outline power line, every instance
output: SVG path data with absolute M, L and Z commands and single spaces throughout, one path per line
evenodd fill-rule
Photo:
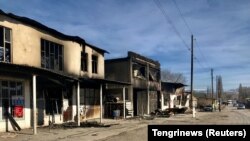
M 199 63 L 202 68 L 206 69 L 206 68 L 197 57 L 194 56 L 194 60 L 195 60 Z
M 188 30 L 189 30 L 190 34 L 194 34 L 193 33 L 190 27 L 185 19 L 185 18 L 182 13 L 176 1 L 177 0 L 172 0 L 175 5 L 175 6 L 178 10 L 180 16 Z M 205 70 L 206 66 L 205 68 L 206 65 L 202 65 L 201 61 L 196 57 L 193 58 L 201 65 L 201 68 L 202 66 Z M 203 54 L 200 49 L 201 48 L 196 47 L 198 48 L 200 52 L 203 57 L 204 58 L 205 58 Z M 195 40 L 197 46 L 197 41 L 195 38 Z
M 172 27 L 174 30 L 174 31 L 181 40 L 188 50 L 191 51 L 190 47 L 189 47 L 182 37 L 180 33 L 179 33 L 177 29 L 173 23 L 170 19 L 169 16 L 168 16 L 166 11 L 161 4 L 159 0 L 154 0 L 154 1 L 156 5 L 160 10 L 162 13 L 164 17 L 167 21 Z M 185 21 L 186 24 L 189 29 L 190 32 L 192 33 L 191 29 L 189 27 L 183 16 L 182 16 L 184 21 Z M 196 59 L 198 63 L 202 66 L 201 62 L 196 58 L 198 57 L 194 57 L 195 61 Z
M 185 18 L 182 13 L 176 1 L 177 0 L 172 0 L 175 6 L 178 10 L 180 16 L 188 30 L 189 30 L 190 34 L 194 34 L 193 33 Z M 205 68 L 206 65 L 202 65 L 200 60 L 196 57 L 194 58 L 205 70 L 206 66 Z M 201 48 L 198 48 L 198 45 L 197 47 L 199 51 L 202 56 L 204 59 L 204 61 L 206 61 L 204 56 L 200 49 Z M 197 45 L 197 41 L 195 38 L 196 45 Z
M 205 62 L 206 62 L 207 69 L 208 68 L 212 68 L 208 66 L 211 66 L 207 64 L 209 63 L 208 62 L 205 56 L 201 50 L 199 45 L 198 44 L 197 40 L 195 40 L 196 46 L 197 47 L 199 52 L 200 52 L 200 54 L 202 57 L 204 61 Z
M 172 27 L 174 31 L 183 43 L 186 48 L 190 51 L 192 50 L 190 48 L 182 37 L 180 33 L 178 31 L 173 23 L 168 16 L 166 11 L 161 4 L 159 0 L 154 0 L 154 2 L 156 5 L 160 10 L 164 17 L 167 21 Z
M 177 29 L 174 24 L 169 17 L 167 13 L 167 10 L 165 9 L 164 8 L 159 0 L 154 0 L 154 2 L 158 8 L 159 8 L 165 19 L 172 27 L 177 36 L 178 36 L 183 43 L 184 45 L 188 50 L 189 51 L 191 52 L 191 49 L 190 48 L 182 37 L 180 33 Z M 175 1 L 173 0 L 175 5 L 176 5 L 176 7 L 178 10 L 181 17 L 190 33 L 192 34 L 191 28 L 190 28 L 183 15 L 180 9 Z M 194 55 L 194 60 L 196 60 L 201 67 L 205 69 L 206 69 L 205 65 L 202 64 L 200 60 L 196 57 Z M 196 43 L 197 45 L 197 42 L 195 39 Z
M 173 2 L 178 10 L 179 13 L 182 18 L 182 19 L 190 33 L 191 34 L 193 34 L 191 29 L 189 25 L 187 23 L 178 5 L 176 1 L 174 0 L 173 1 Z

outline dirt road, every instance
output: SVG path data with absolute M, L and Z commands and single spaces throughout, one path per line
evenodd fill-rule
M 239 124 L 250 125 L 250 109 L 238 110 L 234 107 L 230 106 L 226 106 L 221 112 L 216 111 L 214 112 L 200 112 L 198 111 L 195 118 L 192 117 L 192 114 L 179 114 L 172 116 L 168 118 L 156 118 L 152 120 L 139 119 L 123 120 L 112 120 L 111 122 L 113 125 L 109 127 L 96 128 L 90 127 L 86 128 L 58 129 L 54 129 L 50 130 L 46 129 L 38 129 L 38 135 L 32 135 L 32 129 L 23 130 L 19 133 L 0 133 L 0 140 L 3 141 L 54 141 L 58 140 L 63 141 L 79 141 L 83 140 L 90 141 L 118 141 L 116 140 L 123 141 L 143 141 L 147 140 L 147 126 L 150 124 L 184 124 L 182 125 L 189 124 L 218 124 L 216 125 L 225 124 L 229 125 L 234 124 Z
M 197 112 L 196 116 L 194 119 L 190 113 L 190 115 L 180 114 L 173 116 L 166 120 L 160 119 L 157 120 L 149 124 L 184 124 L 182 125 L 190 124 L 194 125 L 192 124 L 213 125 L 250 125 L 250 109 L 241 110 L 237 110 L 236 107 L 228 106 L 220 112 L 219 111 L 213 112 Z M 100 141 L 118 141 L 116 140 L 123 141 L 143 141 L 147 140 L 147 127 L 143 127 L 129 132 L 124 132 L 116 136 L 108 137 L 110 138 L 103 139 Z

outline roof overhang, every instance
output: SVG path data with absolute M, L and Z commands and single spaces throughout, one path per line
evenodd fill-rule
M 0 62 L 0 73 L 9 74 L 17 74 L 27 76 L 36 75 L 44 78 L 63 81 L 73 82 L 78 80 L 78 78 L 74 76 L 71 76 L 62 72 L 59 72 L 51 70 L 40 68 L 35 67 L 26 65 L 13 64 L 9 63 Z
M 80 82 L 85 83 L 101 84 L 111 84 L 120 85 L 127 86 L 131 85 L 131 83 L 119 81 L 111 80 L 107 79 L 95 78 L 79 78 Z
M 181 83 L 167 82 L 161 82 L 161 85 L 164 87 L 171 86 L 175 88 L 178 88 L 187 86 L 189 86 Z

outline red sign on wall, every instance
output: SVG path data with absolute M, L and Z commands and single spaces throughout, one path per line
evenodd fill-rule
M 14 117 L 22 118 L 23 116 L 23 106 L 15 106 L 14 109 Z

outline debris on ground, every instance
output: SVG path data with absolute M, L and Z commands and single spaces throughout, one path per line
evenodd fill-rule
M 60 129 L 74 128 L 78 128 L 93 127 L 109 127 L 112 125 L 110 124 L 104 124 L 94 121 L 88 122 L 90 121 L 84 121 L 86 122 L 81 122 L 79 127 L 76 122 L 68 122 L 60 124 L 50 124 L 49 126 L 39 127 L 42 128 L 57 129 L 58 129 L 62 128 Z
M 145 114 L 143 115 L 130 117 L 125 119 L 128 120 L 153 120 L 155 117 L 156 116 Z
M 151 115 L 157 117 L 170 117 L 170 115 L 171 115 L 169 111 L 165 110 L 158 109 L 156 110 L 154 111 L 156 112 L 152 112 Z

